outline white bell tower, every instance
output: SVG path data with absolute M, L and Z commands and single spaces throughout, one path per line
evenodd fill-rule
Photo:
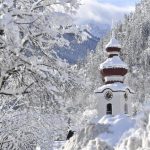
M 102 76 L 103 77 L 104 85 L 98 88 L 95 92 L 97 99 L 98 103 L 98 107 L 99 115 L 102 116 L 108 114 L 114 115 L 121 114 L 127 114 L 131 115 L 132 113 L 132 100 L 134 95 L 134 91 L 128 86 L 125 84 L 124 83 L 125 75 L 126 75 L 128 71 L 128 67 L 126 63 L 125 63 L 120 59 L 119 54 L 121 49 L 121 45 L 119 44 L 118 40 L 116 40 L 114 32 L 112 33 L 112 37 L 110 41 L 106 46 L 106 51 L 108 55 L 108 57 L 105 62 L 101 63 L 99 69 Z

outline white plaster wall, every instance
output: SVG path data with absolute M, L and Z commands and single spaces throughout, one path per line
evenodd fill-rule
M 97 106 L 98 112 L 100 116 L 106 115 L 106 108 L 108 103 L 111 103 L 112 105 L 112 115 L 125 114 L 125 112 L 124 108 L 125 102 L 128 106 L 128 114 L 131 115 L 132 115 L 132 102 L 133 94 L 129 93 L 129 91 L 126 91 L 126 92 L 128 95 L 128 99 L 126 102 L 124 96 L 125 92 L 112 92 L 113 94 L 113 96 L 111 100 L 106 100 L 105 97 L 106 92 L 111 91 L 106 89 L 103 93 L 96 93 L 97 99 Z
M 135 95 L 136 94 L 132 94 L 128 92 L 129 94 L 128 93 L 129 96 L 128 101 L 129 111 L 129 115 L 133 115 L 133 106 Z

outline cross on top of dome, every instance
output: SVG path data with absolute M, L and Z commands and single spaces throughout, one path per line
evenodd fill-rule
M 112 32 L 110 42 L 106 45 L 106 49 L 109 48 L 113 47 L 114 48 L 120 48 L 121 50 L 121 46 L 119 42 L 115 37 L 115 30 L 114 23 L 112 20 L 112 28 L 111 26 Z

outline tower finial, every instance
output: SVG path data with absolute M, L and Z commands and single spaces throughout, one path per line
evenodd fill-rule
M 111 34 L 112 38 L 115 38 L 115 32 L 114 28 L 115 30 L 114 21 L 112 18 L 112 26 L 111 24 L 112 36 Z

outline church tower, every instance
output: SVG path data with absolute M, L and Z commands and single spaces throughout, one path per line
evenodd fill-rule
M 128 67 L 126 63 L 125 63 L 120 59 L 119 54 L 121 50 L 121 46 L 118 41 L 115 37 L 114 31 L 111 32 L 113 32 L 112 35 L 110 42 L 106 45 L 106 51 L 108 55 L 108 57 L 105 62 L 101 63 L 99 69 L 101 74 L 104 82 L 104 85 L 98 88 L 95 92 L 97 99 L 98 103 L 98 107 L 99 115 L 102 116 L 108 114 L 116 115 L 119 114 L 127 114 L 131 115 L 132 113 L 132 100 L 134 95 L 134 91 L 132 91 L 130 87 L 125 84 L 124 83 L 125 75 L 126 75 L 128 71 Z

